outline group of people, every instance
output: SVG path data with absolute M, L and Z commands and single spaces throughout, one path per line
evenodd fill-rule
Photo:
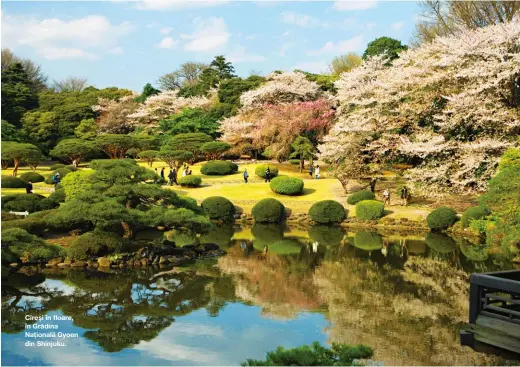
M 320 177 L 320 168 L 317 164 L 315 168 L 312 164 L 309 164 L 309 175 L 311 178 L 312 179 L 314 175 L 315 179 L 319 179 Z
M 403 186 L 400 191 L 400 196 L 401 202 L 403 206 L 407 206 L 409 201 L 410 195 L 408 188 L 405 186 Z M 384 190 L 383 195 L 383 204 L 386 205 L 391 205 L 390 198 L 390 192 L 388 188 Z
M 174 184 L 178 185 L 177 176 L 177 170 L 174 168 L 170 168 L 170 170 L 168 174 L 168 182 L 171 187 Z M 165 181 L 165 167 L 162 167 L 160 173 L 156 167 L 155 171 L 156 177 L 161 177 L 161 181 Z M 183 167 L 182 173 L 182 177 L 193 174 L 192 173 L 192 171 L 187 164 L 184 164 Z

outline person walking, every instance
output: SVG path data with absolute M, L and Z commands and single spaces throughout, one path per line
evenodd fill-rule
M 53 180 L 55 187 L 56 188 L 59 184 L 61 180 L 60 173 L 58 172 L 54 175 Z
M 161 181 L 164 181 L 165 179 L 165 171 L 164 167 L 162 167 L 160 173 Z
M 269 168 L 268 166 L 265 172 L 265 182 L 270 182 L 271 177 L 271 173 Z
M 182 172 L 182 175 L 180 176 L 185 177 L 187 174 L 187 168 L 185 165 Z
M 72 163 L 75 168 L 79 167 L 78 166 L 78 164 L 77 159 L 74 159 Z
M 33 192 L 33 186 L 31 181 L 28 181 L 27 185 L 26 186 L 26 193 L 28 194 L 32 194 Z
M 320 169 L 319 165 L 317 165 L 315 171 L 315 178 L 318 179 L 320 178 Z
M 385 189 L 384 193 L 383 191 L 383 202 L 385 206 L 388 202 L 388 205 L 392 205 L 390 203 L 390 193 L 388 189 Z
M 269 246 L 265 245 L 263 251 L 263 255 L 266 256 L 268 252 L 268 247 Z
M 309 175 L 312 180 L 314 169 L 313 164 L 311 164 L 313 163 L 309 164 Z
M 169 181 L 169 185 L 172 186 L 174 182 L 175 180 L 176 182 L 176 173 L 175 168 L 171 168 L 168 175 Z
M 408 190 L 406 186 L 403 186 L 401 190 L 400 196 L 402 201 L 402 205 L 405 206 L 409 205 L 408 204 L 408 200 L 409 194 Z
M 370 188 L 372 193 L 375 193 L 375 189 L 377 181 L 377 178 L 372 178 L 370 182 Z
M 245 184 L 246 183 L 248 183 L 248 179 L 249 175 L 247 169 L 247 167 L 244 171 L 243 176 Z

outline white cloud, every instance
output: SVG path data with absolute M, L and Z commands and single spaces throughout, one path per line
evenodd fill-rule
M 290 35 L 291 33 L 291 31 L 287 31 L 283 33 L 282 36 L 282 37 L 286 37 Z
M 128 22 L 112 25 L 106 17 L 98 15 L 91 15 L 83 18 L 68 20 L 63 20 L 56 18 L 48 18 L 40 20 L 21 16 L 2 16 L 2 42 L 4 46 L 14 48 L 18 46 L 24 46 L 32 48 L 39 54 L 48 59 L 56 60 L 60 59 L 81 58 L 95 59 L 100 52 L 105 53 L 117 47 L 118 39 L 132 32 L 133 26 Z
M 375 24 L 377 23 L 367 23 L 365 26 L 365 27 L 367 30 L 371 30 L 375 29 L 377 25 Z
M 255 34 L 251 34 L 253 35 L 249 35 L 245 36 L 245 39 L 248 40 L 252 40 L 257 38 L 257 35 Z
M 265 61 L 265 57 L 260 55 L 248 54 L 245 47 L 241 45 L 237 45 L 230 51 L 226 53 L 226 58 L 231 62 L 236 63 L 247 62 L 252 63 L 257 62 L 261 62 Z
M 108 53 L 116 55 L 118 54 L 122 54 L 123 53 L 123 49 L 119 46 L 117 46 L 110 50 L 108 50 Z
M 220 48 L 228 43 L 231 34 L 228 31 L 227 26 L 223 18 L 212 17 L 207 19 L 197 18 L 194 20 L 195 26 L 195 30 L 191 35 L 181 34 L 181 38 L 189 40 L 190 41 L 185 44 L 184 49 L 188 51 L 200 52 L 211 51 Z
M 337 1 L 333 4 L 333 8 L 336 10 L 340 11 L 363 10 L 373 8 L 377 6 L 377 1 L 371 0 L 351 1 L 345 0 L 347 1 Z
M 340 41 L 337 43 L 330 41 L 326 43 L 320 49 L 314 50 L 308 50 L 307 53 L 308 55 L 315 56 L 329 53 L 340 54 L 358 50 L 362 47 L 363 43 L 363 36 L 359 35 L 349 39 Z
M 303 62 L 298 64 L 293 68 L 314 73 L 318 73 L 317 74 L 326 72 L 328 67 L 328 63 L 325 61 L 315 61 L 311 62 Z
M 314 27 L 326 26 L 326 24 L 319 19 L 315 17 L 309 15 L 293 12 L 288 11 L 281 13 L 281 19 L 283 23 L 296 25 L 303 28 Z
M 208 7 L 218 6 L 223 5 L 229 3 L 229 0 L 220 0 L 198 1 L 164 0 L 141 0 L 137 2 L 136 8 L 140 10 L 173 10 L 194 9 Z
M 392 23 L 391 28 L 394 30 L 398 30 L 404 27 L 405 23 L 406 22 L 400 21 L 402 22 L 396 22 Z
M 161 41 L 157 46 L 158 48 L 169 49 L 175 46 L 178 43 L 171 37 L 166 37 L 161 40 Z
M 278 55 L 282 57 L 286 56 L 286 52 L 290 49 L 295 46 L 295 43 L 293 42 L 289 42 L 282 44 L 282 45 L 279 52 L 274 52 Z
M 160 33 L 166 35 L 168 35 L 172 31 L 175 29 L 171 27 L 164 27 L 160 29 Z

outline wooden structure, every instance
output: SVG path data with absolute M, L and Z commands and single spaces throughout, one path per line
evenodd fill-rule
M 474 347 L 475 341 L 503 349 L 520 355 L 520 270 L 473 274 L 470 278 L 470 300 L 469 323 L 462 328 L 460 335 L 462 345 Z

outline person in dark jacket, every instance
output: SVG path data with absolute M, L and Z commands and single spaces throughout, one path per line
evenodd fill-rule
M 244 179 L 245 183 L 248 183 L 248 179 L 249 175 L 247 170 L 246 168 L 243 174 Z
M 271 173 L 269 168 L 268 166 L 265 172 L 265 182 L 270 182 L 271 178 Z
M 161 180 L 164 181 L 165 177 L 165 172 L 163 171 L 165 171 L 164 167 L 162 167 L 160 173 Z
M 168 175 L 169 181 L 169 185 L 172 186 L 174 182 L 176 184 L 177 184 L 177 180 L 176 179 L 177 173 L 175 169 L 175 168 L 171 169 Z
M 26 186 L 26 193 L 29 194 L 33 193 L 33 186 L 31 181 L 28 181 L 27 185 Z

